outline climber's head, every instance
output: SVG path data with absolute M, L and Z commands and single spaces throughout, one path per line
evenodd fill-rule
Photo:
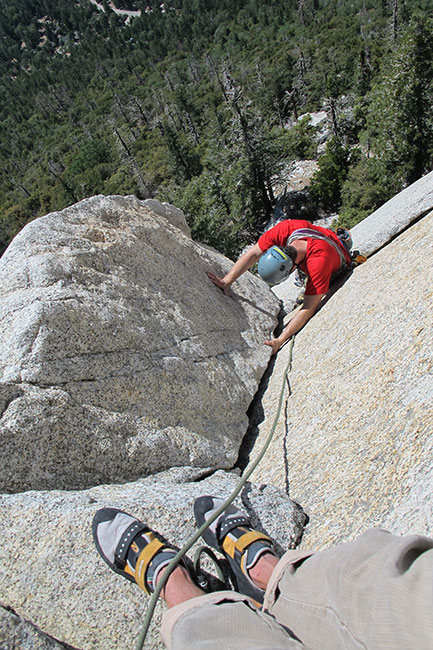
M 285 247 L 273 246 L 261 256 L 258 265 L 258 271 L 261 277 L 271 286 L 279 283 L 286 279 L 294 268 L 297 255 L 297 250 L 292 246 Z

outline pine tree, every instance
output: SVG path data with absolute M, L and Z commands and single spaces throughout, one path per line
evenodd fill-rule
M 433 21 L 429 19 L 415 19 L 410 24 L 388 59 L 384 60 L 381 75 L 372 88 L 370 108 L 367 121 L 367 133 L 373 154 L 378 160 L 381 180 L 389 196 L 416 180 L 430 169 L 433 163 L 433 117 L 431 108 L 433 104 L 433 45 L 431 36 L 433 29 Z

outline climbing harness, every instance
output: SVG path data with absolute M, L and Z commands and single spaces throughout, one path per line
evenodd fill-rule
M 150 599 L 148 607 L 136 645 L 135 650 L 142 650 L 145 639 L 151 623 L 157 600 L 169 577 L 178 564 L 181 559 L 186 553 L 201 536 L 204 531 L 223 513 L 239 494 L 251 475 L 263 458 L 269 446 L 274 434 L 280 416 L 286 384 L 287 377 L 292 367 L 292 356 L 295 336 L 294 334 L 288 342 L 289 348 L 289 356 L 283 376 L 283 380 L 279 396 L 276 414 L 270 431 L 261 451 L 251 466 L 241 478 L 236 487 L 226 501 L 207 520 L 191 537 L 182 547 L 168 565 L 157 585 Z M 195 564 L 199 566 L 201 553 L 205 552 L 210 557 L 214 556 L 216 564 L 219 567 L 218 561 L 211 550 L 206 547 L 206 551 L 197 550 Z M 225 578 L 219 573 L 220 580 L 225 583 Z
M 317 239 L 325 241 L 333 247 L 339 255 L 341 264 L 341 269 L 347 268 L 348 264 L 345 256 L 342 250 L 335 241 L 334 241 L 329 237 L 319 232 L 312 229 L 306 228 L 302 228 L 294 231 L 289 237 L 286 244 L 288 247 L 294 240 L 309 238 L 313 239 Z

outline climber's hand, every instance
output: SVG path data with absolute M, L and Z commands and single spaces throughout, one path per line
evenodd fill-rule
M 283 343 L 278 340 L 280 339 L 275 339 L 271 340 L 268 340 L 264 341 L 264 344 L 270 346 L 272 349 L 272 355 L 275 355 L 280 348 L 282 344 Z
M 228 291 L 228 290 L 231 285 L 230 281 L 229 283 L 225 278 L 222 278 L 216 275 L 211 272 L 207 272 L 207 274 L 210 280 L 218 287 L 223 290 L 226 295 Z

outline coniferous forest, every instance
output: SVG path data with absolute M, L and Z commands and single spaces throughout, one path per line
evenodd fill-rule
M 430 0 L 194 0 L 100 0 L 3 0 L 0 10 L 0 172 L 0 253 L 27 221 L 95 194 L 134 194 L 141 198 L 155 197 L 183 208 L 195 239 L 212 245 L 232 258 L 259 234 L 275 207 L 274 182 L 291 161 L 317 157 L 317 145 L 312 124 L 300 115 L 325 109 L 332 118 L 332 132 L 310 187 L 311 210 L 338 211 L 340 224 L 351 226 L 433 167 L 433 23 Z

